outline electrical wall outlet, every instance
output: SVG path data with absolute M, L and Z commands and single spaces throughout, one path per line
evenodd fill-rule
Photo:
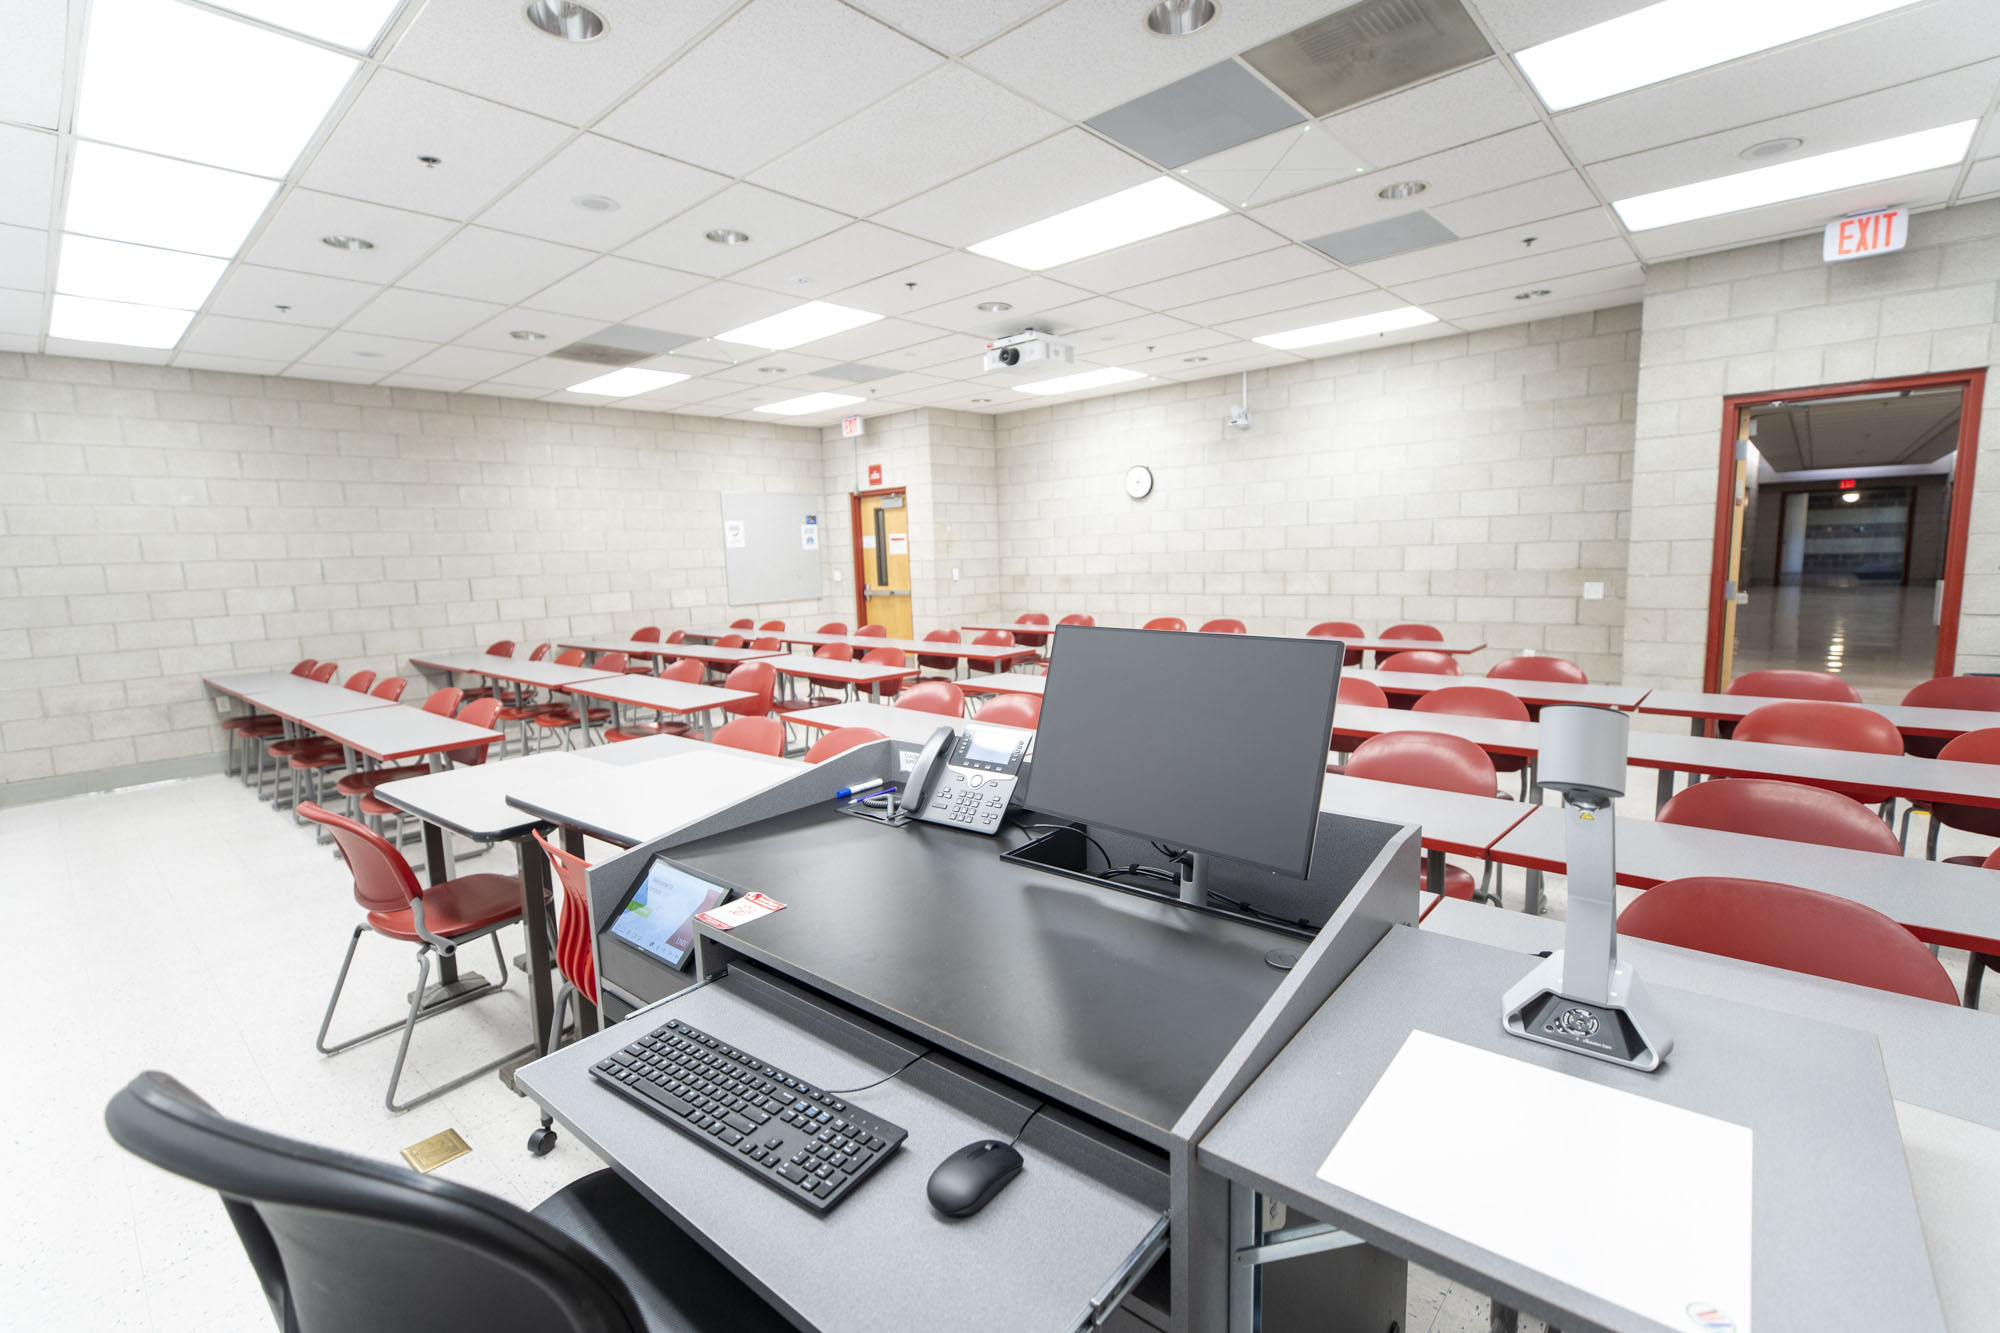
M 836 567 L 832 572 L 832 580 L 839 583 L 842 579 L 842 572 Z
M 1582 590 L 1582 596 L 1584 600 L 1603 600 L 1605 593 L 1605 585 L 1601 582 L 1584 582 Z
M 955 582 L 960 580 L 960 571 L 959 567 L 952 567 L 951 572 L 951 580 Z

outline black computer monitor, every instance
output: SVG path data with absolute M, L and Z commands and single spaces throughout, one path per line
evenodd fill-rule
M 1025 800 L 1037 812 L 1120 831 L 1302 877 L 1309 869 L 1344 645 L 1337 640 L 1187 633 L 1067 626 L 1056 630 Z

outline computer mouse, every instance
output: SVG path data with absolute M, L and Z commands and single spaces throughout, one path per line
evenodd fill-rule
M 975 1214 L 1019 1174 L 1023 1166 L 1023 1158 L 1010 1144 L 997 1140 L 982 1140 L 965 1146 L 944 1159 L 931 1175 L 927 1188 L 929 1202 L 943 1217 L 960 1218 Z

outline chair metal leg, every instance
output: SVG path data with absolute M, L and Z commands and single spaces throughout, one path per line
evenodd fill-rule
M 366 925 L 357 925 L 352 932 L 349 944 L 338 973 L 336 983 L 315 1042 L 316 1049 L 323 1054 L 333 1054 L 369 1038 L 365 1037 L 331 1048 L 325 1044 L 332 1017 L 345 984 L 359 940 L 366 929 Z M 369 1036 L 379 1035 L 389 1029 L 385 1028 Z
M 421 1012 L 429 975 L 429 946 L 419 948 L 417 957 L 418 969 L 417 983 L 411 997 L 410 1009 L 402 1027 L 402 1031 L 385 1098 L 385 1106 L 394 1114 L 410 1108 L 406 1105 L 401 1107 L 396 1104 L 395 1095 L 405 1063 L 410 1042 Z
M 1979 1009 L 1980 1005 L 1984 972 L 1990 966 L 2000 965 L 2000 959 L 1973 951 L 1968 958 L 1967 977 L 1964 989 L 1963 1006 L 1969 1009 Z
M 1937 860 L 1937 848 L 1942 825 L 1935 810 L 1930 813 L 1929 822 L 1929 829 L 1926 845 L 1926 860 Z
M 1916 808 L 1914 804 L 1905 809 L 1900 823 L 1899 838 L 1905 856 L 1908 850 L 1910 825 L 1913 817 L 1916 812 Z

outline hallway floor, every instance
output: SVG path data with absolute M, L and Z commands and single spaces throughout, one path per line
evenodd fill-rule
M 1932 623 L 1935 583 L 1887 585 L 1757 587 L 1750 590 L 1748 604 L 1738 609 L 1732 676 L 1763 668 L 1797 668 L 1829 672 L 1851 681 L 1869 704 L 1898 704 L 1908 689 L 1934 675 L 1937 631 Z

